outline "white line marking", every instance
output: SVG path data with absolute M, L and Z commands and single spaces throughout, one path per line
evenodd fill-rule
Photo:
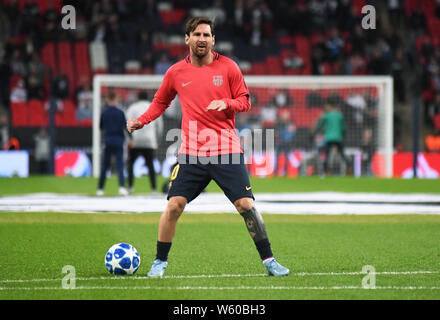
M 438 271 L 426 271 L 420 270 L 422 271 L 395 271 L 375 272 L 368 273 L 371 275 L 373 274 L 378 275 L 401 275 L 422 274 L 437 274 L 440 272 Z M 363 272 L 321 272 L 311 273 L 304 272 L 300 272 L 293 275 L 300 276 L 308 276 L 327 275 L 364 275 L 367 273 Z
M 197 279 L 220 278 L 258 277 L 266 277 L 266 274 L 210 274 L 212 275 L 203 274 L 199 275 L 171 275 L 162 277 L 161 279 Z M 78 277 L 75 279 L 79 281 L 114 280 L 153 280 L 146 276 L 102 276 L 100 277 Z M 364 275 L 367 273 L 359 272 L 298 272 L 296 273 L 291 273 L 290 276 L 296 276 L 300 277 L 307 276 L 334 276 L 357 275 Z M 376 275 L 403 275 L 426 274 L 439 274 L 440 271 L 435 271 L 421 270 L 419 271 L 395 271 L 375 272 Z M 7 279 L 3 280 L 0 280 L 0 283 L 20 283 L 43 282 L 53 282 L 60 281 L 63 279 Z
M 264 214 L 274 213 L 279 214 L 324 214 L 328 215 L 351 214 L 440 214 L 440 194 L 397 194 L 322 192 L 313 192 L 309 193 L 257 193 L 257 206 L 260 212 Z M 130 196 L 130 201 L 121 201 L 124 197 L 107 197 L 101 198 L 93 196 L 74 194 L 55 194 L 42 193 L 38 194 L 0 196 L 0 211 L 22 211 L 27 212 L 46 211 L 80 213 L 143 213 L 150 212 L 161 213 L 166 204 L 166 195 L 157 196 L 141 195 Z M 236 209 L 230 202 L 226 201 L 223 193 L 204 193 L 186 207 L 186 213 L 236 213 Z M 286 201 L 298 201 L 294 205 Z M 323 203 L 319 201 L 331 201 L 331 203 Z M 311 201 L 306 204 L 302 201 Z

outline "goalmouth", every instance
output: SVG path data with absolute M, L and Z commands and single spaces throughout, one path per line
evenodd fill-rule
M 280 111 L 287 110 L 296 128 L 296 134 L 293 149 L 297 151 L 305 158 L 306 153 L 315 148 L 309 145 L 308 137 L 315 122 L 324 109 L 319 103 L 313 104 L 312 95 L 322 97 L 324 102 L 330 95 L 338 96 L 343 104 L 343 112 L 348 128 L 346 135 L 347 142 L 345 146 L 348 154 L 360 165 L 364 156 L 365 138 L 369 133 L 372 137 L 370 143 L 374 159 L 370 159 L 370 166 L 374 166 L 374 176 L 391 178 L 393 174 L 393 81 L 391 76 L 244 76 L 252 98 L 252 107 L 248 119 L 259 119 L 263 121 L 266 114 L 270 114 L 270 109 L 275 107 L 278 116 Z M 112 75 L 95 75 L 93 81 L 93 121 L 92 154 L 93 176 L 98 177 L 100 172 L 101 162 L 101 134 L 99 126 L 100 115 L 104 104 L 103 92 L 105 88 L 120 88 L 137 91 L 147 89 L 155 93 L 162 83 L 163 75 Z M 288 95 L 288 101 L 282 105 L 286 98 L 278 99 L 280 93 Z M 262 122 L 254 122 L 254 126 L 263 126 Z

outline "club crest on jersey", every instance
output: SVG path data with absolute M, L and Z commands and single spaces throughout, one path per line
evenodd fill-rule
M 223 76 L 221 75 L 214 75 L 213 78 L 213 84 L 216 86 L 221 86 L 223 82 Z

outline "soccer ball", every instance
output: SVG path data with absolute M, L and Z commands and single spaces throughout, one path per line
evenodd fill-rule
M 138 252 L 135 247 L 127 243 L 119 243 L 110 247 L 108 251 L 105 256 L 105 265 L 107 269 L 111 274 L 122 275 L 132 275 L 138 270 L 140 263 L 140 256 Z

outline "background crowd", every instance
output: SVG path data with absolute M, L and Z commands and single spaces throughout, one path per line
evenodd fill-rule
M 217 50 L 235 60 L 245 74 L 330 75 L 390 75 L 394 78 L 395 120 L 395 148 L 409 148 L 404 129 L 410 125 L 411 106 L 418 97 L 421 104 L 422 139 L 429 134 L 440 132 L 440 19 L 440 0 L 389 0 L 385 1 L 349 0 L 280 0 L 276 1 L 256 0 L 101 0 L 97 1 L 75 0 L 3 0 L 0 4 L 0 117 L 2 127 L 13 126 L 13 103 L 37 100 L 46 102 L 49 96 L 56 97 L 60 112 L 66 104 L 62 101 L 72 101 L 76 121 L 72 125 L 90 125 L 92 114 L 92 76 L 97 73 L 125 73 L 164 74 L 171 64 L 188 54 L 183 41 L 184 22 L 189 16 L 204 15 L 213 18 L 216 24 Z M 279 122 L 291 120 L 290 127 L 297 125 L 294 118 L 272 111 L 278 104 L 295 107 L 295 98 L 288 93 L 279 97 L 270 105 L 258 105 L 260 113 L 237 121 L 243 125 L 257 124 L 264 127 L 275 119 Z M 347 93 L 340 105 L 342 110 L 351 106 L 351 113 L 368 116 L 368 106 L 373 97 L 369 94 L 358 94 L 364 101 L 348 100 L 352 94 Z M 368 4 L 376 8 L 376 29 L 362 29 L 362 7 Z M 61 7 L 72 4 L 76 12 L 75 30 L 63 29 Z M 70 46 L 73 60 L 79 62 L 66 69 L 63 47 L 67 42 Z M 95 60 L 99 47 L 105 51 L 105 61 Z M 2 142 L 5 146 L 8 139 L 7 130 L 2 130 Z M 84 45 L 89 56 L 84 58 L 79 44 Z M 56 59 L 49 55 L 53 46 Z

